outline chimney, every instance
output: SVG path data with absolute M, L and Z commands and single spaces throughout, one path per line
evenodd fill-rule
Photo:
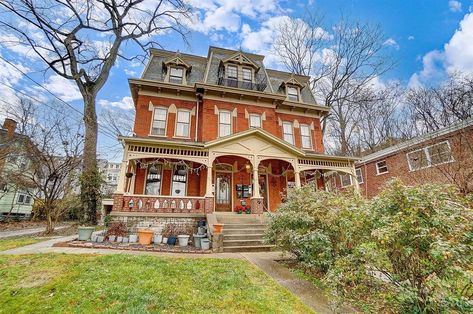
M 17 124 L 18 123 L 14 120 L 9 118 L 4 119 L 3 128 L 7 130 L 7 134 L 10 136 L 13 136 L 15 132 Z

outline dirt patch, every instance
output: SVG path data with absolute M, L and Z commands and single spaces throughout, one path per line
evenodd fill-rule
M 45 228 L 46 224 L 42 221 L 13 221 L 5 222 L 7 221 L 3 222 L 0 222 L 0 231 L 13 231 L 26 229 L 37 228 Z
M 33 288 L 37 287 L 42 286 L 48 283 L 54 276 L 52 273 L 46 272 L 40 272 L 38 273 L 31 273 L 25 278 L 21 280 L 18 284 L 18 288 Z

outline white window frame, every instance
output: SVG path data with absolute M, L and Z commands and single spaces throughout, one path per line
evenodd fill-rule
M 301 147 L 305 149 L 312 149 L 313 147 L 311 129 L 309 125 L 305 124 L 301 124 L 299 128 L 300 129 L 301 137 Z M 304 146 L 304 137 L 307 137 L 309 140 L 309 145 L 308 147 Z M 304 128 L 306 127 L 308 131 L 308 135 L 303 135 L 302 133 L 302 129 Z
M 384 174 L 389 173 L 389 170 L 386 160 L 382 160 L 377 162 L 376 163 L 376 169 L 377 175 L 381 175 Z M 382 172 L 380 172 L 380 169 L 379 164 L 381 163 L 384 162 L 385 164 L 386 171 Z
M 361 168 L 356 168 L 355 171 L 358 182 L 358 184 L 360 184 L 364 183 L 363 173 Z M 360 178 L 361 180 L 358 179 Z
M 159 173 L 160 181 L 159 192 L 160 193 L 156 195 L 162 195 L 163 183 L 164 168 L 164 164 L 160 163 L 157 163 L 155 166 L 156 168 L 161 170 Z M 146 168 L 146 170 L 144 178 L 144 185 L 143 194 L 148 195 L 155 195 L 153 194 L 147 194 L 146 191 L 147 184 L 149 171 L 150 166 Z
M 178 84 L 185 84 L 186 69 L 184 67 L 174 66 L 170 66 L 169 69 L 168 77 L 168 81 L 169 83 Z M 175 82 L 171 81 L 172 76 L 177 78 L 177 76 L 173 76 L 171 75 L 172 69 L 179 70 L 183 71 L 182 72 L 182 76 L 180 77 L 181 81 L 182 82 Z
M 186 109 L 178 109 L 176 113 L 176 116 L 174 137 L 185 138 L 190 138 L 191 126 L 191 111 Z M 188 130 L 187 134 L 179 135 L 178 132 L 178 124 L 187 124 L 188 126 Z M 180 111 L 182 113 L 187 113 L 188 115 L 188 121 L 187 123 L 183 122 L 179 122 L 179 115 Z
M 218 112 L 218 137 L 224 137 L 233 134 L 233 122 L 232 111 L 222 110 Z M 222 123 L 221 120 L 221 115 L 222 113 L 226 113 L 229 114 L 230 120 L 230 133 L 228 134 L 222 135 L 221 132 L 221 125 L 223 124 L 227 125 L 226 123 Z
M 249 114 L 249 128 L 262 128 L 262 117 L 261 115 L 252 113 L 253 114 Z M 256 126 L 252 125 L 252 117 L 255 118 L 257 118 L 259 122 L 259 126 Z
M 287 121 L 283 121 L 282 124 L 282 128 L 283 140 L 292 145 L 295 145 L 294 136 L 294 127 L 292 122 Z M 285 133 L 284 126 L 285 125 L 290 125 L 291 129 L 291 134 L 290 134 L 292 138 L 292 142 L 286 140 L 286 135 L 289 135 L 289 133 Z
M 24 192 L 18 192 L 17 200 L 17 204 L 24 205 L 31 205 L 32 198 L 31 197 L 31 196 Z M 23 197 L 23 200 L 21 201 L 20 202 L 20 197 Z M 25 201 L 28 200 L 28 202 Z
M 229 64 L 227 65 L 226 78 L 229 79 L 234 80 L 238 80 L 238 66 L 233 64 Z M 235 68 L 236 73 L 236 77 L 230 77 L 229 74 L 229 68 Z
M 340 184 L 342 188 L 348 187 L 353 185 L 353 179 L 351 175 L 347 173 L 341 173 L 339 174 Z M 343 176 L 348 176 L 348 177 L 350 181 L 351 182 L 347 185 L 344 184 L 343 180 Z
M 185 182 L 185 186 L 184 195 L 178 196 L 180 195 L 175 195 L 174 192 L 173 188 L 174 182 L 181 182 L 179 181 L 175 181 L 174 178 L 175 174 L 174 174 L 178 166 L 185 166 L 183 165 L 174 165 L 172 169 L 170 187 L 170 192 L 171 196 L 180 197 L 187 196 L 189 180 L 189 172 L 186 168 Z M 162 185 L 161 188 L 162 190 Z
M 162 137 L 166 137 L 167 135 L 168 117 L 169 112 L 167 107 L 158 106 L 154 107 L 153 106 L 153 111 L 150 130 L 150 135 L 153 136 Z M 154 134 L 153 131 L 153 125 L 155 121 L 156 110 L 158 109 L 164 109 L 166 112 L 166 117 L 164 121 L 165 123 L 164 134 Z M 163 120 L 158 120 L 161 121 Z
M 301 101 L 300 100 L 300 92 L 299 87 L 291 85 L 287 85 L 286 88 L 287 99 L 290 101 L 297 102 Z M 297 99 L 292 99 L 291 100 L 290 95 L 294 95 L 289 93 L 289 89 L 293 89 L 295 90 L 297 95 Z
M 409 171 L 411 172 L 420 170 L 425 169 L 431 167 L 438 166 L 443 164 L 450 163 L 455 161 L 453 155 L 449 140 L 445 140 L 431 145 L 426 146 L 422 148 L 411 151 L 407 153 L 406 154 L 406 158 L 408 163 Z M 436 164 L 432 164 L 432 160 L 430 152 L 429 153 L 429 148 L 439 145 L 443 144 L 446 143 L 448 147 L 450 154 L 450 160 Z M 427 160 L 427 166 L 422 167 L 414 169 L 413 169 L 409 156 L 414 153 L 418 152 L 423 150 Z
M 247 67 L 242 67 L 241 74 L 242 72 L 242 81 L 247 82 L 253 82 L 253 70 L 251 68 Z M 244 76 L 245 71 L 248 71 L 250 74 L 250 78 L 249 80 L 245 79 L 245 74 Z

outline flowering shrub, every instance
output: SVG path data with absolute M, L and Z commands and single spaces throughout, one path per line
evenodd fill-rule
M 360 295 L 374 296 L 380 299 L 377 309 L 366 307 L 365 311 L 419 313 L 467 312 L 473 310 L 472 296 L 473 292 L 473 221 L 472 198 L 462 197 L 453 187 L 441 185 L 427 185 L 409 188 L 396 180 L 389 183 L 377 197 L 368 201 L 354 195 L 316 192 L 313 186 L 294 191 L 273 217 L 267 234 L 268 240 L 273 241 L 282 249 L 293 253 L 301 263 L 323 274 L 323 280 L 337 296 L 353 299 Z

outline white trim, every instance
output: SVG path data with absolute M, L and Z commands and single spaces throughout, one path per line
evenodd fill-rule
M 220 138 L 228 136 L 233 134 L 233 116 L 232 111 L 228 110 L 220 110 L 219 108 L 218 113 L 218 131 L 217 138 Z M 230 134 L 222 135 L 220 133 L 220 126 L 221 122 L 220 121 L 220 117 L 221 113 L 228 113 L 230 117 Z
M 156 164 L 160 165 L 161 169 L 160 179 L 161 179 L 159 191 L 160 194 L 158 195 L 146 194 L 147 177 L 149 168 L 149 164 L 146 168 L 145 171 L 143 189 L 143 195 L 150 196 L 162 196 L 163 181 L 164 165 L 162 162 L 156 162 Z M 133 177 L 136 177 L 136 171 L 135 169 L 135 173 Z M 139 167 L 135 168 L 138 169 L 138 168 Z
M 363 184 L 364 182 L 363 172 L 361 168 L 356 168 L 355 170 L 355 174 L 359 184 Z M 361 180 L 362 181 L 358 180 L 358 172 L 357 174 L 358 170 L 360 173 Z
M 409 171 L 412 172 L 440 165 L 450 163 L 455 161 L 451 148 L 449 141 L 450 140 L 445 140 L 440 142 L 439 142 L 414 150 L 410 152 L 406 153 L 406 157 L 408 164 Z M 429 151 L 429 148 L 439 145 L 443 144 L 447 143 L 448 148 L 450 155 L 450 160 L 436 164 L 432 164 L 431 155 Z M 415 169 L 413 169 L 409 156 L 409 155 L 423 150 L 428 164 L 426 166 Z
M 376 169 L 377 175 L 382 175 L 388 173 L 389 173 L 389 171 L 387 163 L 385 159 L 381 160 L 377 162 L 376 161 L 375 167 L 376 165 Z M 385 166 L 384 166 L 387 170 L 383 172 L 381 172 L 380 173 L 378 164 L 382 162 L 386 163 L 385 164 Z
M 191 126 L 192 114 L 191 110 L 183 108 L 181 109 L 177 109 L 176 114 L 174 130 L 174 137 L 177 138 L 190 139 L 191 131 Z M 177 124 L 179 123 L 178 120 L 178 115 L 180 111 L 183 112 L 187 112 L 189 115 L 188 126 L 188 134 L 186 135 L 177 135 Z
M 294 127 L 293 122 L 287 121 L 282 121 L 282 136 L 284 141 L 290 144 L 295 146 L 294 129 Z M 290 134 L 289 133 L 285 133 L 284 129 L 284 125 L 286 124 L 290 124 L 291 127 L 292 143 L 288 141 L 286 141 L 285 136 L 286 134 Z
M 301 100 L 300 87 L 293 85 L 289 84 L 285 86 L 286 92 L 286 93 L 287 100 L 294 102 L 301 102 Z M 291 99 L 289 96 L 288 89 L 291 88 L 292 88 L 296 90 L 297 96 L 297 100 Z
M 168 118 L 169 112 L 169 107 L 161 106 L 155 106 L 153 105 L 152 117 L 150 127 L 150 132 L 149 132 L 151 136 L 166 137 L 167 137 Z M 154 134 L 153 132 L 153 128 L 155 113 L 156 109 L 165 109 L 166 111 L 165 125 L 165 129 L 164 134 Z
M 262 115 L 255 113 L 250 113 L 248 116 L 249 129 L 250 128 L 263 128 L 262 119 Z M 258 117 L 260 126 L 259 127 L 255 126 L 251 126 L 251 119 L 252 115 L 254 117 Z
M 301 147 L 304 149 L 313 149 L 312 132 L 310 125 L 306 124 L 300 124 L 299 129 L 300 129 L 301 139 Z M 307 127 L 309 134 L 308 136 L 309 138 L 310 147 L 304 147 L 303 144 L 303 140 L 302 129 L 303 127 Z
M 342 188 L 348 187 L 353 185 L 353 182 L 352 175 L 351 175 L 348 173 L 339 173 L 340 184 Z M 348 176 L 350 180 L 350 183 L 348 185 L 344 185 L 343 181 L 342 176 Z
M 174 179 L 173 179 L 176 166 L 181 166 L 176 164 L 171 167 L 170 193 L 169 197 L 183 197 L 178 195 L 173 195 L 173 185 Z M 184 196 L 187 196 L 189 180 L 189 172 L 187 168 L 186 167 L 186 180 L 185 187 Z M 187 167 L 187 165 L 185 166 Z

